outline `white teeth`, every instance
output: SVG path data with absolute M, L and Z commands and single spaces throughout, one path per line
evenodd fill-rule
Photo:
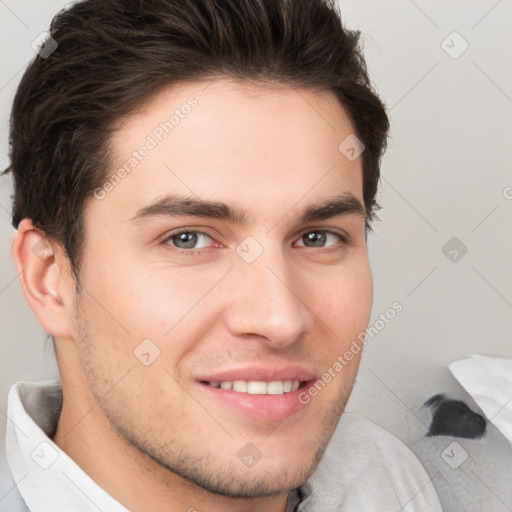
M 279 395 L 297 390 L 300 385 L 300 381 L 296 380 L 274 381 L 270 382 L 262 381 L 253 381 L 237 380 L 235 381 L 226 381 L 218 382 L 214 381 L 206 383 L 210 386 L 216 388 L 220 388 L 224 390 L 232 390 L 237 392 L 261 395 L 265 394 L 274 395 Z
M 267 383 L 263 381 L 248 381 L 248 385 L 247 392 L 250 394 L 267 394 Z
M 269 382 L 267 386 L 267 394 L 272 394 L 276 395 L 283 394 L 284 390 L 283 381 L 272 381 L 274 382 Z
M 235 381 L 233 381 L 233 385 L 232 388 L 234 391 L 241 392 L 248 392 L 248 385 L 247 381 L 239 380 Z

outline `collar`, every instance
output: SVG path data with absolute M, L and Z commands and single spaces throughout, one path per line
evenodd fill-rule
M 50 510 L 65 510 L 69 512 L 97 512 L 102 509 L 111 512 L 129 512 L 125 508 L 103 490 L 63 451 L 50 438 L 55 430 L 62 402 L 62 390 L 59 382 L 43 382 L 39 383 L 17 383 L 11 388 L 8 398 L 8 415 L 10 419 L 7 426 L 6 443 L 6 451 L 8 463 L 19 491 L 31 512 L 42 512 Z

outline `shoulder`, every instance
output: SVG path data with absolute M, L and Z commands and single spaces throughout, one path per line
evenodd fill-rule
M 1 465 L 0 472 L 0 512 L 30 512 L 21 496 L 11 474 L 6 462 L 5 453 L 5 449 L 2 447 L 0 454 L 1 459 L 0 464 Z
M 7 461 L 5 441 L 6 421 L 6 416 L 0 414 L 0 422 L 1 420 L 0 430 L 2 438 L 2 442 L 0 444 L 0 512 L 30 512 L 21 496 L 13 477 Z
M 308 482 L 310 494 L 299 511 L 321 510 L 330 511 L 356 512 L 368 510 L 415 512 L 436 512 L 442 510 L 432 482 L 416 457 L 402 442 L 389 432 L 363 417 L 346 412 L 342 416 L 318 466 Z
M 0 433 L 2 440 L 0 447 L 0 512 L 30 512 L 21 494 L 17 484 L 23 485 L 23 481 L 28 474 L 28 471 L 22 471 L 17 474 L 8 463 L 19 462 L 21 457 L 17 441 L 17 435 L 20 434 L 22 438 L 28 437 L 32 422 L 34 428 L 52 431 L 59 408 L 61 392 L 60 384 L 56 382 L 17 382 L 11 386 L 8 396 L 7 416 L 0 416 Z M 38 419 L 38 424 L 34 423 L 34 417 Z M 7 456 L 9 451 L 9 460 Z

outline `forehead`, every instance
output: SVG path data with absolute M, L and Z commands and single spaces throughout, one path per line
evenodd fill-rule
M 106 192 L 102 201 L 92 201 L 91 206 L 108 216 L 112 214 L 125 219 L 132 217 L 134 211 L 166 194 L 173 193 L 243 205 L 251 216 L 251 208 L 278 211 L 302 200 L 305 208 L 309 200 L 347 193 L 362 200 L 362 157 L 350 162 L 338 149 L 340 143 L 355 132 L 343 108 L 333 93 L 329 92 L 217 78 L 209 81 L 189 83 L 162 90 L 119 122 L 110 142 L 114 164 L 101 186 Z

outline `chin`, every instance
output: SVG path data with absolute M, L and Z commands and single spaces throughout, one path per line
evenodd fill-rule
M 148 446 L 136 446 L 170 475 L 170 484 L 175 477 L 183 479 L 209 493 L 235 499 L 261 498 L 281 495 L 290 491 L 305 483 L 316 467 L 326 446 L 319 447 L 317 439 L 311 441 L 310 446 L 297 446 L 289 450 L 271 451 L 267 454 L 259 451 L 253 443 L 246 443 L 232 451 L 234 455 L 229 457 L 230 447 L 221 453 L 211 451 L 200 454 L 195 453 L 185 456 L 154 449 Z
M 193 474 L 179 475 L 210 493 L 236 499 L 262 498 L 281 495 L 287 493 L 305 483 L 318 464 L 314 455 L 310 461 L 298 461 L 294 467 L 289 461 L 289 457 L 279 465 L 274 462 L 266 463 L 261 460 L 250 468 L 238 467 L 227 469 L 219 470 L 214 477 L 208 470 L 208 475 L 202 475 L 196 470 Z

